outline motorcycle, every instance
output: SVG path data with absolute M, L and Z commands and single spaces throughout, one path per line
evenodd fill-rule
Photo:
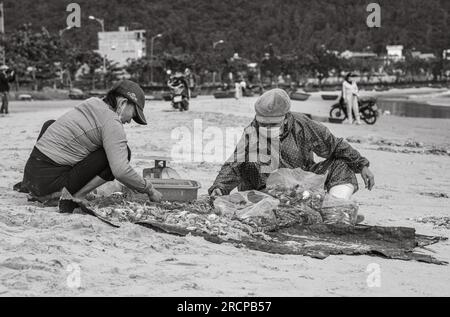
M 174 109 L 178 109 L 181 111 L 187 111 L 189 108 L 189 103 L 188 99 L 184 96 L 180 94 L 174 94 L 172 100 L 172 105 Z
M 358 102 L 360 117 L 363 121 L 370 125 L 374 125 L 376 123 L 378 116 L 378 108 L 376 104 L 376 98 L 372 97 L 362 99 L 358 98 Z M 340 101 L 332 106 L 329 114 L 330 118 L 339 120 L 343 121 L 348 118 L 347 110 L 347 106 L 341 97 Z M 354 118 L 354 112 L 352 112 Z
M 187 111 L 189 108 L 189 90 L 187 86 L 181 79 L 177 78 L 171 80 L 169 80 L 168 85 L 171 91 L 172 95 L 171 103 L 173 108 L 175 109 L 179 109 L 181 111 Z

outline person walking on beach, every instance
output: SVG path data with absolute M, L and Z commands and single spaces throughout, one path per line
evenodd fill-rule
M 9 113 L 9 92 L 10 88 L 9 83 L 13 81 L 14 81 L 15 76 L 14 71 L 9 69 L 10 68 L 6 65 L 2 65 L 1 67 L 0 65 L 0 93 L 2 101 L 2 105 L 0 109 L 0 113 L 3 117 L 3 115 L 8 115 Z
M 162 196 L 152 185 L 149 181 L 140 176 L 130 165 L 131 152 L 127 145 L 127 139 L 123 124 L 129 123 L 132 119 L 139 124 L 143 125 L 147 124 L 143 111 L 145 102 L 144 92 L 138 84 L 128 80 L 124 80 L 119 82 L 109 91 L 104 99 L 94 98 L 89 98 L 56 120 L 47 121 L 43 126 L 35 146 L 25 166 L 23 181 L 20 187 L 24 191 L 28 191 L 36 200 L 50 204 L 59 198 L 61 192 L 64 187 L 76 198 L 82 199 L 90 192 L 105 183 L 116 179 L 126 186 L 136 191 L 147 194 L 151 201 L 160 201 Z
M 342 86 L 342 94 L 343 100 L 346 104 L 347 108 L 347 119 L 344 123 L 353 124 L 353 117 L 352 112 L 354 113 L 356 121 L 357 126 L 361 124 L 359 111 L 358 100 L 358 88 L 356 82 L 352 79 L 356 76 L 349 72 L 346 76 Z

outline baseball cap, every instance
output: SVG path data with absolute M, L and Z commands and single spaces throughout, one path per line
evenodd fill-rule
M 255 104 L 256 120 L 261 123 L 280 123 L 284 120 L 285 116 L 290 110 L 291 105 L 289 96 L 283 89 L 276 88 L 266 92 L 258 98 Z
M 139 124 L 144 125 L 148 125 L 143 111 L 145 104 L 145 96 L 144 92 L 140 86 L 136 83 L 132 81 L 128 80 L 121 80 L 114 85 L 110 90 L 115 92 L 127 99 L 135 105 L 136 111 L 136 116 L 132 119 Z

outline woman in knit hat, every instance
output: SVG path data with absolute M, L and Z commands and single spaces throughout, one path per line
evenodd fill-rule
M 255 104 L 255 118 L 246 129 L 233 154 L 224 164 L 209 191 L 210 195 L 215 196 L 228 195 L 236 186 L 239 191 L 256 190 L 261 190 L 265 188 L 268 175 L 276 169 L 283 168 L 294 169 L 298 168 L 317 174 L 327 174 L 325 189 L 331 195 L 338 198 L 349 199 L 359 189 L 356 174 L 361 174 L 367 189 L 371 190 L 374 185 L 374 176 L 369 169 L 369 161 L 348 143 L 344 140 L 333 135 L 330 130 L 320 123 L 310 119 L 303 114 L 290 111 L 291 104 L 289 95 L 283 89 L 272 89 L 260 96 Z M 315 162 L 313 154 L 326 159 L 320 162 Z

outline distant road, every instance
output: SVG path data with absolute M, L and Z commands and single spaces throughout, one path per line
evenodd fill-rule
M 81 102 L 80 100 L 73 100 L 67 99 L 69 100 L 55 100 L 33 101 L 10 101 L 9 109 L 11 113 L 37 112 L 52 110 L 65 109 L 72 108 Z

